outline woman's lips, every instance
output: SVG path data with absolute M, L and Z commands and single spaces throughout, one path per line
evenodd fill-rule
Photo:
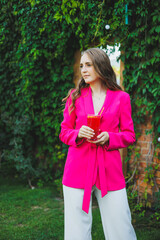
M 84 79 L 86 77 L 89 77 L 89 75 L 84 75 Z

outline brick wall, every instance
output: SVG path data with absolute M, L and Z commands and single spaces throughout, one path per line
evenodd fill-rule
M 153 140 L 154 137 L 153 134 L 146 134 L 146 131 L 148 131 L 152 129 L 151 120 L 152 119 L 148 118 L 145 124 L 138 125 L 137 128 L 137 133 L 139 133 L 139 135 L 135 148 L 133 149 L 133 153 L 129 162 L 129 170 L 131 170 L 135 172 L 134 178 L 136 179 L 134 187 L 134 189 L 138 190 L 139 196 L 140 198 L 145 195 L 146 196 L 147 194 L 147 198 L 151 200 L 151 202 L 154 201 L 154 193 L 159 191 L 160 185 L 160 160 L 158 160 L 158 157 L 154 156 L 156 151 L 157 155 L 160 154 L 160 149 L 156 150 L 154 149 Z M 136 151 L 140 154 L 138 158 L 136 158 Z
M 121 157 L 122 155 L 123 169 L 124 175 L 126 176 L 128 171 L 132 169 L 132 174 L 131 178 L 134 177 L 135 181 L 136 179 L 134 186 L 134 190 L 138 190 L 139 196 L 140 198 L 147 194 L 148 198 L 152 201 L 154 201 L 155 192 L 158 192 L 160 188 L 160 160 L 157 159 L 159 158 L 154 156 L 155 151 L 154 149 L 153 140 L 154 136 L 151 134 L 146 134 L 146 131 L 152 130 L 151 119 L 152 118 L 146 117 L 147 121 L 143 124 L 136 126 L 137 131 L 139 135 L 135 148 L 133 149 L 133 153 L 130 160 L 128 165 L 125 164 L 124 161 L 126 155 L 125 148 L 122 152 Z M 120 63 L 120 85 L 124 90 L 123 85 L 123 76 L 124 64 L 121 60 Z M 150 166 L 151 181 L 146 181 L 147 177 L 148 179 L 146 168 L 147 170 Z M 140 156 L 137 160 L 135 152 L 139 152 Z M 158 149 L 157 151 L 156 149 L 156 154 L 160 156 L 160 149 Z M 155 166 L 159 167 L 157 169 L 152 171 L 155 167 Z

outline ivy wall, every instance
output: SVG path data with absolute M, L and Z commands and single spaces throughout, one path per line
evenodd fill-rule
M 153 128 L 149 130 L 154 133 L 155 154 L 158 146 L 157 138 L 160 134 L 160 114 L 158 110 L 160 106 L 160 77 L 159 73 L 160 49 L 160 40 L 159 36 L 160 30 L 159 1 L 147 0 L 109 1 L 84 0 L 78 1 L 70 0 L 7 0 L 2 0 L 0 4 L 0 110 L 1 117 L 0 122 L 0 145 L 1 173 L 6 174 L 20 175 L 28 180 L 42 178 L 47 181 L 52 177 L 57 178 L 61 176 L 66 154 L 66 147 L 59 142 L 58 136 L 62 119 L 62 109 L 61 100 L 67 93 L 70 88 L 74 87 L 73 80 L 73 72 L 74 54 L 78 49 L 82 50 L 92 46 L 97 47 L 120 43 L 122 52 L 121 59 L 125 63 L 124 78 L 124 88 L 131 96 L 135 128 L 142 123 L 150 116 Z M 104 29 L 106 25 L 110 26 L 109 30 Z M 136 158 L 140 157 L 138 150 Z M 137 138 L 139 133 L 137 130 Z

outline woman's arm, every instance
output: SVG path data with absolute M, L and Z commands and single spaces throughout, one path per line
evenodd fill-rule
M 59 137 L 61 141 L 68 145 L 73 146 L 77 146 L 81 144 L 85 139 L 89 139 L 93 137 L 94 133 L 94 130 L 93 130 L 87 126 L 83 125 L 82 125 L 80 129 L 75 129 L 76 117 L 77 119 L 75 108 L 70 114 L 69 111 L 69 107 L 71 103 L 71 97 L 69 97 L 66 103 L 63 115 L 64 117 L 64 118 L 61 124 L 61 131 Z
M 75 125 L 76 117 L 75 108 L 70 114 L 69 109 L 70 104 L 71 106 L 71 95 L 67 100 L 63 114 L 64 118 L 61 124 L 61 131 L 59 137 L 61 141 L 68 145 L 77 146 L 76 140 L 78 135 L 79 130 L 78 129 L 74 129 Z
M 111 150 L 128 147 L 128 146 L 132 144 L 136 141 L 133 122 L 131 115 L 132 110 L 131 109 L 130 97 L 129 94 L 125 93 L 121 99 L 120 112 L 120 132 L 117 133 L 113 132 L 108 132 L 109 136 L 109 141 L 106 146 L 105 146 L 107 150 Z

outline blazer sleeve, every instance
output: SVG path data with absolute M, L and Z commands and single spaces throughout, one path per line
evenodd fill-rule
M 69 107 L 71 103 L 71 94 L 70 96 L 67 100 L 65 107 L 64 112 L 63 114 L 64 118 L 61 124 L 61 131 L 59 136 L 60 140 L 66 144 L 67 145 L 72 146 L 76 146 L 80 144 L 84 141 L 82 140 L 78 140 L 77 142 L 77 138 L 79 130 L 80 129 L 75 129 L 75 125 L 76 117 L 75 108 L 70 114 L 69 111 Z
M 133 121 L 131 115 L 132 110 L 131 109 L 131 105 L 130 98 L 129 94 L 125 93 L 121 99 L 120 108 L 120 127 L 120 132 L 117 133 L 113 132 L 108 132 L 109 136 L 109 141 L 108 145 L 105 146 L 107 150 L 114 150 L 116 149 L 128 147 L 128 146 L 133 144 L 136 140 L 134 129 Z

